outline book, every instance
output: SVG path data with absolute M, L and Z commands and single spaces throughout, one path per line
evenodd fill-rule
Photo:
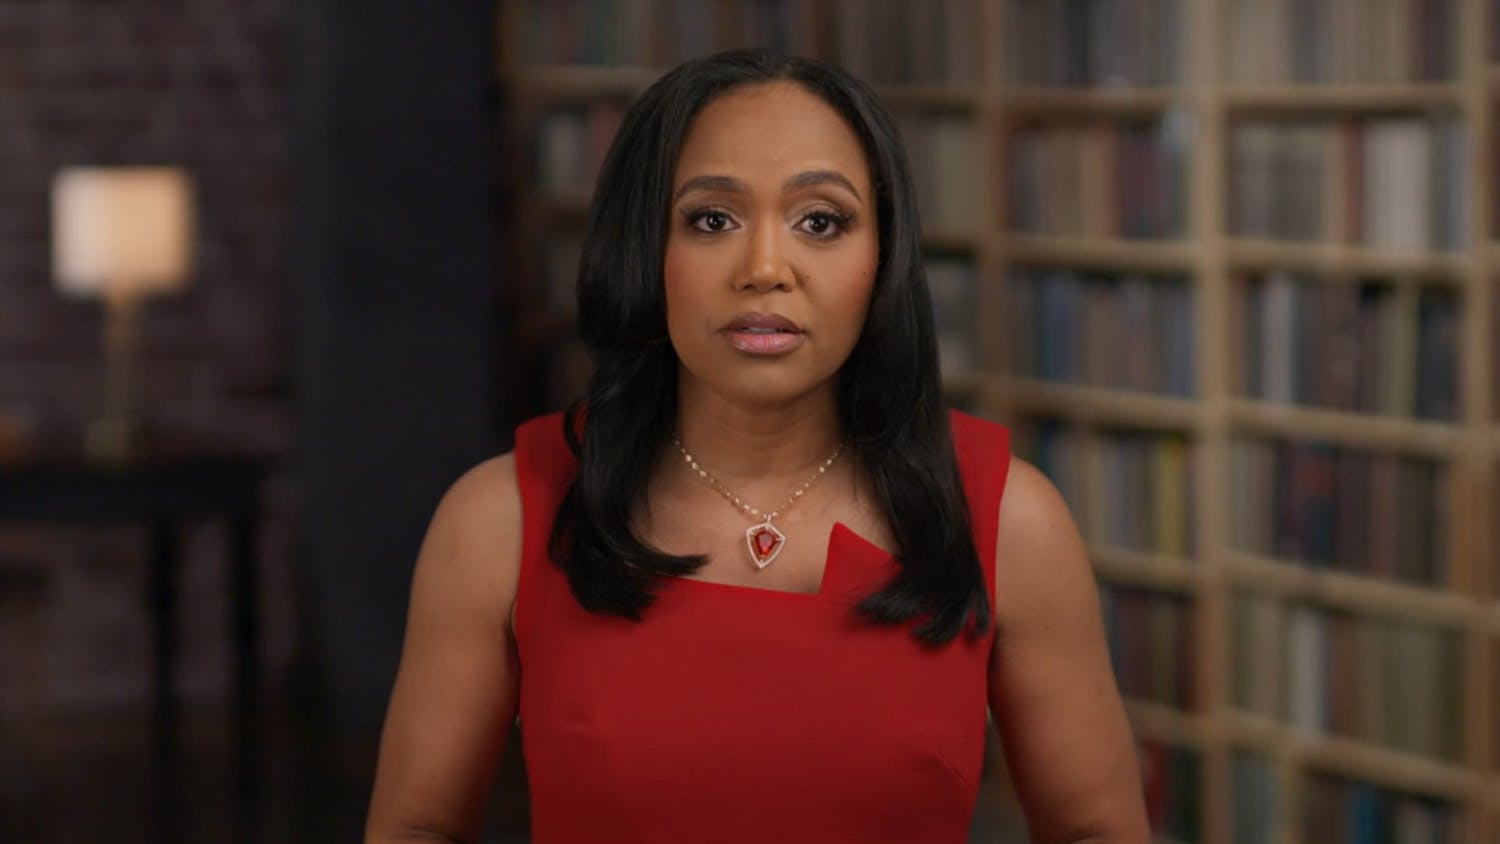
M 932 302 L 942 370 L 945 376 L 974 369 L 979 363 L 978 333 L 978 288 L 977 272 L 972 260 L 961 256 L 933 255 L 925 261 L 926 280 Z
M 1237 384 L 1244 385 L 1240 392 L 1261 400 L 1349 411 L 1453 421 L 1458 413 L 1459 304 L 1453 291 L 1439 284 L 1414 289 L 1398 280 L 1371 278 L 1357 283 L 1282 270 L 1247 274 L 1234 286 L 1245 305 L 1234 312 Z
M 1323 240 L 1325 221 L 1323 186 L 1329 148 L 1326 126 L 1318 122 L 1285 120 L 1271 123 L 1247 121 L 1231 126 L 1229 150 L 1229 221 L 1231 234 L 1247 237 L 1308 241 Z
M 1278 841 L 1276 821 L 1282 810 L 1276 773 L 1269 759 L 1262 755 L 1242 750 L 1234 750 L 1230 757 L 1231 809 L 1230 827 L 1234 844 L 1273 844 Z
M 1201 826 L 1199 793 L 1201 777 L 1200 753 L 1195 750 L 1156 741 L 1142 740 L 1137 742 L 1137 754 L 1149 822 L 1153 832 L 1166 836 L 1167 840 L 1192 841 L 1199 839 Z
M 1230 538 L 1235 547 L 1300 565 L 1337 568 L 1345 572 L 1435 588 L 1446 588 L 1452 507 L 1448 507 L 1451 483 L 1446 461 L 1419 455 L 1407 455 L 1286 439 L 1243 436 L 1235 438 L 1229 453 L 1231 515 Z
M 1433 215 L 1433 129 L 1425 119 L 1412 117 L 1371 120 L 1364 129 L 1364 156 L 1362 225 L 1363 241 L 1366 245 L 1393 251 L 1426 251 L 1432 245 L 1431 222 Z
M 1312 732 L 1322 732 L 1327 726 L 1327 691 L 1325 683 L 1328 664 L 1327 638 L 1324 612 L 1319 609 L 1304 605 L 1295 605 L 1289 609 L 1286 618 L 1286 698 L 1285 709 L 1287 722 L 1295 727 Z
M 897 114 L 897 125 L 908 154 L 916 190 L 920 215 L 924 229 L 972 235 L 977 233 L 981 217 L 980 194 L 973 190 L 973 182 L 978 171 L 978 160 L 974 143 L 972 121 L 964 115 L 943 112 L 906 110 Z
M 1014 85 L 1117 88 L 1174 85 L 1182 79 L 1185 3 L 1181 0 L 1004 0 L 1001 7 L 1006 79 Z
M 1458 844 L 1463 841 L 1461 815 L 1458 807 L 1450 802 L 1331 772 L 1315 770 L 1309 773 L 1303 786 L 1301 838 L 1309 842 L 1347 842 L 1351 844 Z
M 1226 42 L 1225 76 L 1235 83 L 1395 83 L 1451 79 L 1455 75 L 1458 44 L 1456 0 L 1228 0 L 1224 13 L 1229 31 L 1236 34 Z
M 1185 397 L 1194 394 L 1194 290 L 1180 275 L 1092 272 L 1059 268 L 1015 267 L 1004 280 L 1009 325 L 1010 369 L 1014 374 L 1051 381 Z
M 1188 156 L 1194 133 L 1190 114 L 1173 108 L 1152 119 L 1066 119 L 1054 122 L 1019 122 L 1010 127 L 1008 219 L 1010 228 L 1017 233 L 1139 239 L 1179 238 L 1185 231 Z

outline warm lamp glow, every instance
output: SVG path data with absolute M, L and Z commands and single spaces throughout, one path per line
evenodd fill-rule
M 54 276 L 59 290 L 77 296 L 131 296 L 177 290 L 186 284 L 190 265 L 193 221 L 191 188 L 186 174 L 178 168 L 69 167 L 58 171 L 53 184 L 53 244 Z
M 53 181 L 53 252 L 55 285 L 67 295 L 100 297 L 104 300 L 105 402 L 102 416 L 90 426 L 85 443 L 90 454 L 109 460 L 127 460 L 138 450 L 143 437 L 136 406 L 139 311 L 144 295 L 174 291 L 187 283 L 193 236 L 192 196 L 188 178 L 182 170 L 168 167 L 138 168 L 72 167 L 59 170 Z

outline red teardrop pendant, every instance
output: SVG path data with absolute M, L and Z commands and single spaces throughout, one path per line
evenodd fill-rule
M 746 529 L 747 547 L 752 560 L 758 568 L 763 568 L 770 564 L 779 554 L 784 546 L 785 536 L 768 521 Z

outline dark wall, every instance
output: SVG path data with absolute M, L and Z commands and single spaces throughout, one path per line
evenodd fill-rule
M 298 202 L 295 272 L 300 304 L 296 366 L 298 399 L 299 540 L 296 555 L 310 590 L 308 621 L 326 692 L 339 725 L 357 732 L 375 728 L 383 713 L 399 651 L 410 572 L 427 521 L 442 491 L 468 467 L 498 450 L 492 349 L 494 341 L 487 182 L 489 132 L 486 107 L 491 51 L 493 3 L 470 0 L 311 0 L 300 5 L 294 160 Z
M 51 286 L 50 183 L 58 168 L 70 165 L 177 165 L 193 178 L 197 203 L 196 261 L 186 290 L 149 301 L 143 312 L 141 405 L 149 432 L 167 438 L 191 437 L 275 450 L 283 446 L 288 339 L 282 329 L 287 285 L 288 137 L 286 112 L 288 0 L 209 0 L 173 9 L 159 3 L 0 2 L 0 411 L 17 416 L 38 449 L 73 447 L 100 408 L 102 309 L 97 301 L 66 298 Z
M 197 254 L 188 289 L 147 302 L 142 313 L 140 407 L 148 435 L 177 447 L 283 452 L 290 436 L 291 326 L 287 243 L 290 205 L 288 99 L 293 0 L 196 0 L 192 3 L 121 0 L 0 1 L 0 452 L 79 451 L 85 428 L 102 406 L 102 307 L 98 301 L 66 298 L 53 289 L 50 253 L 50 184 L 56 169 L 69 165 L 176 165 L 186 168 L 195 183 Z M 150 673 L 143 536 L 135 526 L 10 526 L 0 530 L 0 567 L 36 570 L 43 584 L 24 606 L 40 620 L 36 639 L 0 635 L 0 666 L 42 665 L 36 679 L 0 669 L 0 706 L 56 712 L 127 710 L 148 700 Z M 184 543 L 178 687 L 189 706 L 226 700 L 229 681 L 223 545 L 207 525 L 191 527 Z M 285 549 L 290 517 L 287 476 L 278 471 L 268 491 L 261 543 L 261 582 L 265 592 L 263 653 L 270 676 L 283 671 L 300 645 L 289 633 L 295 609 Z M 16 618 L 13 593 L 0 616 Z

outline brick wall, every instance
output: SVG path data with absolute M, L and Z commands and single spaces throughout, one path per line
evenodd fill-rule
M 57 167 L 73 164 L 174 164 L 186 167 L 195 180 L 198 200 L 198 260 L 188 292 L 147 304 L 143 315 L 142 402 L 147 426 L 165 439 L 192 439 L 283 451 L 289 442 L 290 343 L 288 105 L 292 0 L 6 0 L 0 4 L 0 417 L 43 448 L 75 444 L 101 404 L 101 307 L 61 297 L 51 287 L 48 242 L 50 181 Z M 116 704 L 145 700 L 146 647 L 139 532 L 129 527 L 65 531 L 40 528 L 0 529 L 0 584 L 7 566 L 40 570 L 42 581 L 0 597 L 0 712 L 30 706 L 27 702 Z M 190 701 L 223 694 L 228 678 L 222 601 L 223 563 L 211 526 L 188 537 L 189 559 L 183 579 L 183 690 Z M 272 485 L 263 551 L 263 586 L 268 597 L 266 656 L 272 664 L 289 660 L 293 610 L 285 555 L 289 486 L 283 477 Z

